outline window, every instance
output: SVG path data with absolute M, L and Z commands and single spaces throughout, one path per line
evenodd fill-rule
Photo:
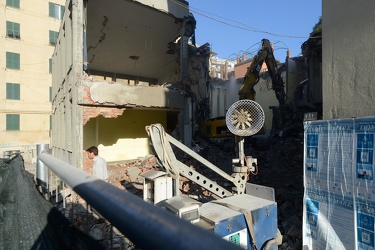
M 20 54 L 16 53 L 8 52 L 6 52 L 6 68 L 9 69 L 20 69 Z
M 53 46 L 55 46 L 57 42 L 58 34 L 58 32 L 52 31 L 50 29 L 49 34 L 49 44 Z
M 20 6 L 20 0 L 6 0 L 6 5 L 11 7 L 18 8 L 19 10 Z
M 49 101 L 52 102 L 52 87 L 49 87 Z
M 20 24 L 18 23 L 11 22 L 7 21 L 6 24 L 6 32 L 7 30 L 6 36 L 11 38 L 20 39 Z
M 52 58 L 50 58 L 49 61 L 49 74 L 52 74 Z
M 13 100 L 20 100 L 20 84 L 14 83 L 6 83 L 6 99 Z
M 6 114 L 6 130 L 9 131 L 15 131 L 20 130 L 20 115 L 18 114 Z
M 65 10 L 65 7 L 54 3 L 49 2 L 49 17 L 50 17 L 62 20 L 63 16 Z

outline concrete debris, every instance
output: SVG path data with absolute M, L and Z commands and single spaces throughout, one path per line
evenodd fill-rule
M 248 151 L 252 152 L 252 156 L 258 159 L 259 171 L 258 175 L 254 176 L 251 181 L 256 184 L 264 185 L 275 188 L 275 196 L 278 207 L 278 227 L 283 236 L 283 244 L 279 246 L 279 249 L 302 249 L 302 226 L 303 204 L 303 196 L 304 192 L 303 187 L 303 134 L 294 134 L 293 136 L 285 138 L 277 137 L 270 138 L 270 146 L 268 150 L 264 151 L 254 151 L 251 147 Z
M 141 166 L 144 168 L 151 168 L 157 165 L 157 160 L 155 156 L 153 155 L 148 155 L 143 158 L 138 159 L 141 161 Z
M 138 178 L 141 171 L 138 167 L 131 167 L 131 168 L 127 170 L 127 175 L 129 176 L 130 180 L 130 181 L 135 182 Z
M 90 229 L 89 234 L 90 236 L 94 238 L 94 239 L 100 241 L 98 240 L 103 240 L 104 238 L 105 230 L 104 232 L 105 228 L 105 224 L 96 224 Z
M 286 233 L 287 236 L 291 238 L 297 238 L 301 237 L 301 230 L 293 225 L 292 225 Z
M 121 250 L 122 249 L 120 244 L 113 244 L 111 250 Z

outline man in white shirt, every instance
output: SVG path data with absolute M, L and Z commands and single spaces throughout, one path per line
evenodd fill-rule
M 98 148 L 95 146 L 91 146 L 85 151 L 88 153 L 88 157 L 89 159 L 93 159 L 93 169 L 92 171 L 95 176 L 105 181 L 108 181 L 108 175 L 107 164 L 106 160 L 99 156 L 98 155 Z

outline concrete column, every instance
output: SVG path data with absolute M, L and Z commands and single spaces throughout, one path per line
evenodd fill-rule
M 181 81 L 184 87 L 184 92 L 186 91 L 185 87 L 187 83 L 188 79 L 189 64 L 188 43 L 188 38 L 185 31 L 186 25 L 187 20 L 184 20 L 183 25 L 180 31 L 181 38 L 180 39 L 180 73 Z M 180 126 L 180 134 L 182 137 L 183 143 L 190 148 L 191 147 L 192 133 L 192 126 L 191 122 L 192 118 L 191 109 L 191 99 L 185 95 L 185 101 L 184 110 L 182 114 L 182 120 L 183 126 Z
M 192 126 L 191 122 L 192 116 L 192 103 L 191 98 L 189 98 L 185 97 L 184 117 L 183 142 L 183 144 L 190 148 L 191 148 L 192 136 Z
M 80 90 L 82 82 L 83 68 L 83 25 L 85 17 L 84 14 L 85 13 L 83 1 L 76 0 L 72 0 L 73 12 L 72 22 L 73 26 L 73 67 L 72 71 L 73 79 L 73 86 L 71 86 L 72 90 L 72 102 L 71 117 L 72 129 L 71 133 L 72 145 L 71 143 L 72 156 L 71 161 L 73 165 L 81 169 L 83 168 L 83 108 L 78 105 L 78 96 L 81 92 Z

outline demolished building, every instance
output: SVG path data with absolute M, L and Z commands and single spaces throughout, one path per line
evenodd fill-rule
M 109 161 L 118 161 L 136 158 L 150 153 L 145 126 L 152 123 L 160 123 L 188 146 L 191 142 L 193 134 L 195 106 L 207 97 L 207 85 L 209 81 L 208 66 L 210 49 L 208 44 L 198 47 L 194 44 L 195 19 L 189 12 L 188 3 L 184 1 L 122 1 L 116 0 L 106 1 L 92 0 L 88 1 L 68 0 L 66 4 L 65 12 L 53 57 L 52 118 L 51 148 L 54 156 L 78 167 L 83 167 L 83 154 L 85 149 L 92 145 L 98 145 L 101 155 Z
M 288 51 L 284 62 L 277 61 L 279 71 L 284 85 L 284 89 L 286 96 L 287 109 L 286 120 L 287 125 L 283 123 L 278 110 L 279 102 L 272 88 L 272 78 L 268 70 L 265 62 L 263 62 L 259 75 L 259 81 L 253 85 L 253 90 L 255 93 L 254 100 L 262 106 L 265 114 L 265 135 L 271 135 L 283 130 L 291 124 L 298 125 L 302 128 L 302 122 L 305 113 L 316 112 L 320 118 L 322 114 L 322 41 L 321 32 L 308 39 L 301 47 L 302 55 L 297 57 L 290 57 Z M 244 82 L 244 77 L 254 58 L 246 59 L 245 55 L 237 58 L 237 63 L 234 67 L 234 73 L 229 80 L 225 81 L 218 79 L 212 79 L 210 91 L 211 103 L 211 110 L 215 111 L 210 118 L 223 117 L 228 109 L 238 98 L 238 92 Z

